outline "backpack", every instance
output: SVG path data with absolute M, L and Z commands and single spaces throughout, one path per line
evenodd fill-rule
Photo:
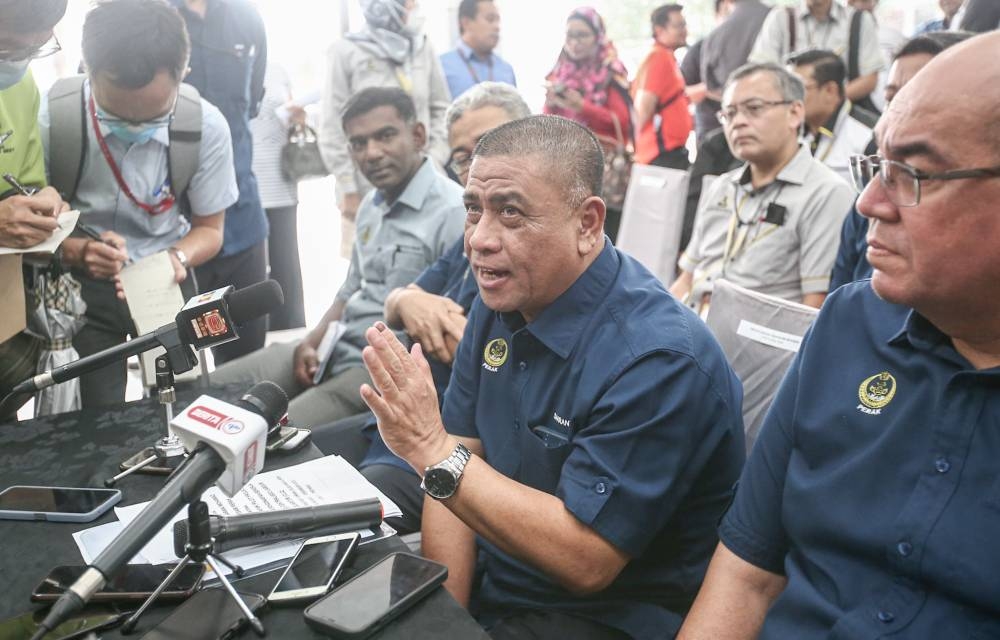
M 871 13 L 866 10 L 855 10 L 851 18 L 847 57 L 847 80 L 853 80 L 859 77 L 860 37 L 863 17 L 865 13 Z M 796 38 L 797 16 L 795 7 L 786 7 L 787 14 L 789 38 L 789 54 L 796 51 Z M 877 114 L 880 112 L 872 100 L 870 94 L 854 103 Z
M 78 186 L 87 149 L 87 115 L 83 89 L 86 76 L 80 75 L 57 80 L 49 92 L 48 101 L 50 122 L 49 139 L 49 169 L 50 183 L 68 203 L 75 195 Z M 201 140 L 202 110 L 200 95 L 193 86 L 181 83 L 179 90 L 174 116 L 169 127 L 168 168 L 171 187 L 179 202 L 184 202 L 183 197 L 199 165 Z M 180 208 L 186 212 L 186 205 Z

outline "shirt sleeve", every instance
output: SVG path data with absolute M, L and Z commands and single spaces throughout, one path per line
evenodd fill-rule
M 256 54 L 251 72 L 250 89 L 249 119 L 256 118 L 259 113 L 265 92 L 264 82 L 267 64 L 268 50 L 265 25 L 262 18 L 256 9 L 248 3 L 254 36 L 254 45 L 256 49 Z
M 794 441 L 789 425 L 794 418 L 800 365 L 811 328 L 800 351 L 787 372 L 763 423 L 757 440 L 741 476 L 733 503 L 721 521 L 719 532 L 721 542 L 736 555 L 753 565 L 776 574 L 783 574 L 783 563 L 789 547 L 788 537 L 782 523 L 781 507 L 785 481 Z
M 319 144 L 324 162 L 336 179 L 338 192 L 341 196 L 346 193 L 358 193 L 358 188 L 355 178 L 353 162 L 350 157 L 346 139 L 341 122 L 341 111 L 348 97 L 352 95 L 352 89 L 348 43 L 341 41 L 335 43 L 328 49 L 326 74 L 322 93 Z
M 702 59 L 702 51 L 704 44 L 704 39 L 702 39 L 692 45 L 685 56 L 680 68 L 682 74 L 687 85 L 693 85 L 698 84 L 704 80 L 701 73 Z
M 771 62 L 781 65 L 787 38 L 787 11 L 782 7 L 775 7 L 767 15 L 749 56 L 748 62 L 757 63 Z
M 884 67 L 885 63 L 878 40 L 878 27 L 874 17 L 871 13 L 866 11 L 862 17 L 859 50 L 858 67 L 860 75 L 865 76 L 879 71 Z
M 801 290 L 803 295 L 813 293 L 827 293 L 830 289 L 830 276 L 836 257 L 839 244 L 840 232 L 846 213 L 850 211 L 856 194 L 853 189 L 837 177 L 826 182 L 825 188 L 817 189 L 813 197 L 806 205 L 797 227 L 800 241 L 800 254 L 799 258 Z
M 692 234 L 686 247 L 682 249 L 682 253 L 678 260 L 679 265 L 683 270 L 694 273 L 703 259 L 702 244 L 704 240 L 705 228 L 709 221 L 710 216 L 706 213 L 707 207 L 715 203 L 719 197 L 719 192 L 725 182 L 722 178 L 718 178 L 711 185 L 708 193 L 704 199 L 706 206 L 697 210 L 693 225 Z
M 347 276 L 335 298 L 338 301 L 342 301 L 346 303 L 353 294 L 361 288 L 361 283 L 360 256 L 357 247 L 357 242 L 352 244 L 351 259 Z
M 657 96 L 657 106 L 669 99 L 679 91 L 683 90 L 684 86 L 671 63 L 673 55 L 665 51 L 659 50 L 654 53 L 648 64 L 641 89 L 651 93 Z
M 693 358 L 673 352 L 659 351 L 638 359 L 617 375 L 594 405 L 590 422 L 574 433 L 569 454 L 563 466 L 556 494 L 575 517 L 632 557 L 639 557 L 675 513 L 723 441 L 742 431 L 741 406 L 731 406 L 732 394 L 716 388 L 717 382 L 707 375 Z M 717 469 L 717 473 L 737 473 L 743 461 L 741 436 L 737 455 L 731 455 L 732 469 Z M 728 384 L 739 385 L 734 376 Z
M 442 255 L 415 280 L 414 284 L 424 291 L 437 295 L 443 295 L 450 279 L 451 274 L 464 253 L 464 238 L 460 238 L 457 242 Z
M 18 179 L 26 186 L 43 187 L 47 185 L 46 158 L 40 127 L 31 127 L 27 139 L 25 152 L 22 165 L 19 169 Z M 31 106 L 33 117 L 30 122 L 40 122 L 40 114 L 42 107 L 41 97 L 32 77 L 30 81 L 32 99 Z
M 202 136 L 199 151 L 199 166 L 192 178 L 187 191 L 192 214 L 198 216 L 206 216 L 219 213 L 237 202 L 239 194 L 235 171 L 230 129 L 222 113 L 213 105 L 202 98 Z

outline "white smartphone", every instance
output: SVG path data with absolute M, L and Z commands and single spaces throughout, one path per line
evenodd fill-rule
M 72 522 L 89 522 L 96 519 L 121 500 L 121 490 L 113 489 L 27 486 L 11 486 L 0 493 L 0 519 Z
M 268 601 L 274 603 L 288 603 L 314 599 L 326 594 L 334 584 L 359 542 L 360 534 L 355 532 L 307 539 L 301 546 L 279 579 L 276 585 L 268 597 Z
M 288 452 L 294 452 L 306 444 L 311 436 L 311 430 L 308 429 L 298 428 L 296 433 L 286 441 L 279 446 L 280 450 Z

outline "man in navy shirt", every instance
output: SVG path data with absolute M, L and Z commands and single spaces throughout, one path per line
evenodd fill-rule
M 997 465 L 1000 448 L 1000 299 L 995 295 L 1000 277 L 1000 215 L 1000 162 L 996 105 L 1000 99 L 1000 68 L 980 64 L 1000 46 L 1000 34 L 978 36 L 934 58 L 894 99 L 875 130 L 882 156 L 860 165 L 859 177 L 870 179 L 858 202 L 858 210 L 869 219 L 868 252 L 873 278 L 844 286 L 827 300 L 775 399 L 720 532 L 720 541 L 705 583 L 680 635 L 681 639 L 731 639 L 1000 638 L 1000 472 Z M 977 100 L 954 100 L 976 94 Z
M 666 292 L 653 275 L 608 243 L 603 231 L 606 206 L 600 197 L 603 161 L 599 143 L 586 128 L 560 117 L 538 116 L 507 123 L 486 134 L 477 146 L 466 191 L 466 251 L 480 290 L 455 358 L 452 376 L 440 414 L 426 359 L 417 345 L 409 355 L 384 324 L 369 329 L 364 357 L 375 386 L 363 385 L 362 396 L 376 414 L 385 443 L 424 477 L 423 553 L 449 566 L 448 590 L 461 602 L 470 603 L 478 551 L 482 567 L 471 606 L 492 637 L 648 638 L 674 634 L 690 604 L 714 541 L 714 528 L 744 460 L 740 386 L 706 327 Z

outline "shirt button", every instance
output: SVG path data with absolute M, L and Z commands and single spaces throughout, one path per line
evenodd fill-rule
M 519 369 L 522 371 L 526 370 L 527 366 L 527 363 L 524 361 L 520 361 L 518 367 L 519 365 Z
M 514 429 L 517 430 L 520 428 L 520 422 L 519 420 L 515 420 L 514 425 Z
M 913 547 L 911 543 L 904 541 L 902 541 L 897 544 L 897 550 L 900 555 L 904 557 L 910 556 L 913 550 Z
M 894 621 L 894 614 L 888 611 L 883 611 L 877 612 L 877 619 L 882 622 L 887 624 Z
M 598 482 L 595 486 L 595 492 L 602 495 L 605 494 L 607 490 L 607 485 L 603 482 Z
M 937 472 L 942 474 L 947 473 L 950 469 L 950 464 L 945 457 L 940 457 L 935 460 L 935 468 Z

